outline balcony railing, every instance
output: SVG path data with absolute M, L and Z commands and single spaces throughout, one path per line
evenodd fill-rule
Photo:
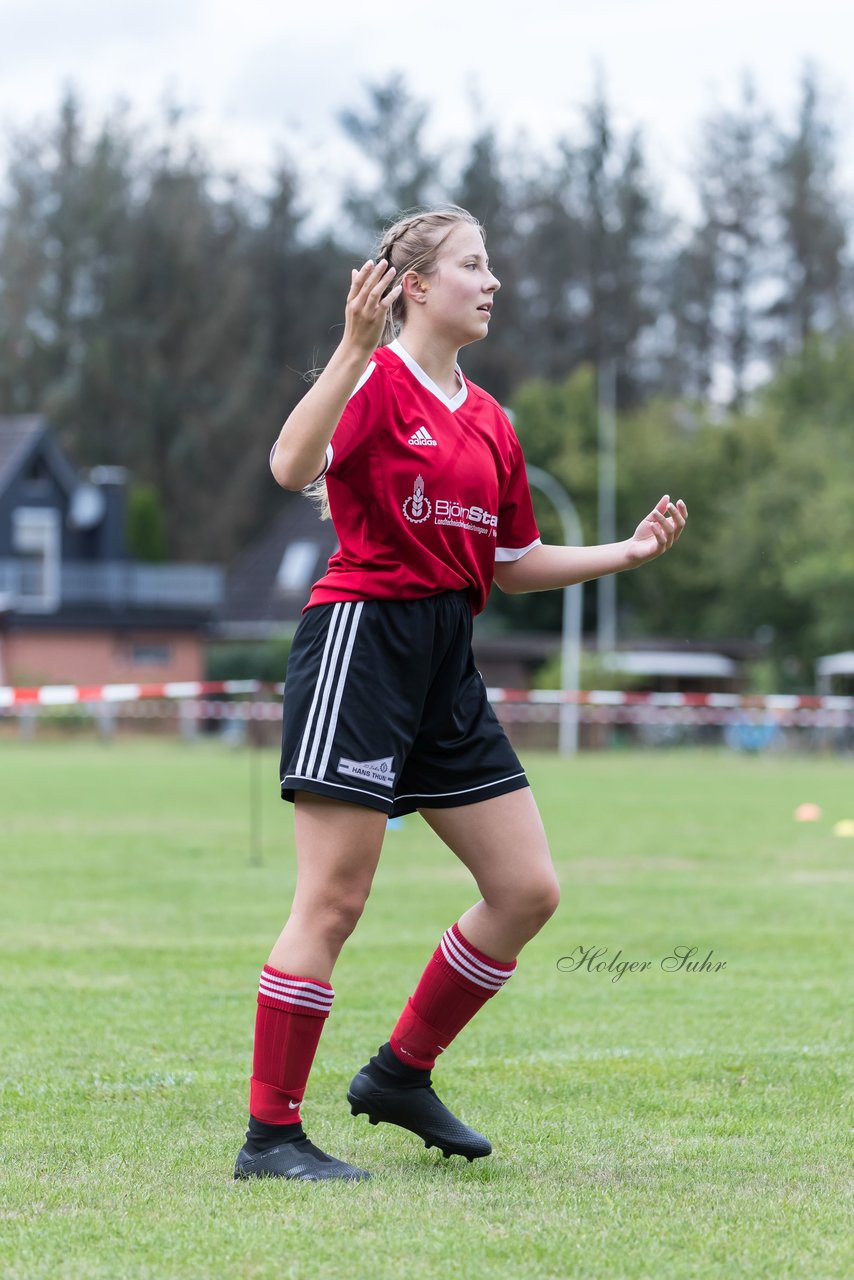
M 188 564 L 156 565 L 119 561 L 92 563 L 78 561 L 64 562 L 57 572 L 48 572 L 48 567 L 27 559 L 0 559 L 0 601 L 7 610 L 24 613 L 52 613 L 64 607 L 123 608 L 142 608 L 203 611 L 215 609 L 223 600 L 224 574 L 218 566 Z

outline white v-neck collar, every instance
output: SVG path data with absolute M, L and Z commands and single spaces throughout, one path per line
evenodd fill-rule
M 460 380 L 460 389 L 453 398 L 449 398 L 421 367 L 401 344 L 398 338 L 388 344 L 390 350 L 402 361 L 419 382 L 439 400 L 450 412 L 454 412 L 467 400 L 468 390 L 466 382 L 458 365 L 455 365 L 455 370 Z

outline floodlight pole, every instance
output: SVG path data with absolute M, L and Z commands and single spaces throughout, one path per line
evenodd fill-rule
M 578 731 L 579 709 L 577 699 L 580 683 L 580 660 L 582 640 L 583 584 L 579 583 L 563 589 L 563 613 L 561 655 L 561 689 L 564 694 L 571 693 L 575 700 L 561 702 L 559 726 L 559 750 L 562 755 L 576 754 L 578 747 Z M 565 545 L 583 546 L 584 542 L 580 520 L 572 500 L 562 485 L 550 474 L 538 467 L 529 465 L 527 469 L 529 484 L 547 497 L 554 507 L 561 521 Z
M 253 718 L 253 709 L 259 705 L 257 698 L 245 704 L 247 711 L 247 735 L 250 776 L 250 798 L 249 865 L 257 867 L 263 865 L 262 842 L 262 801 L 260 772 L 261 738 L 261 723 Z
M 600 362 L 597 373 L 598 463 L 598 538 L 601 545 L 616 542 L 616 376 L 614 360 L 607 359 Z M 616 646 L 616 576 L 607 573 L 597 581 L 597 648 L 600 656 L 614 653 Z

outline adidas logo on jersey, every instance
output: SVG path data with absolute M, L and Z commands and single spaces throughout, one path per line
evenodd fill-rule
M 428 446 L 437 447 L 437 442 L 430 434 L 426 427 L 422 425 L 408 440 L 409 445 L 422 446 Z

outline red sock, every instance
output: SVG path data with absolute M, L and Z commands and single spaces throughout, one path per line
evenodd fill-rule
M 460 931 L 457 923 L 445 933 L 399 1019 L 390 1038 L 391 1048 L 400 1060 L 410 1066 L 426 1070 L 433 1069 L 437 1055 L 442 1052 L 489 998 L 497 993 L 513 973 L 517 963 L 494 960 L 471 945 Z
M 325 1020 L 330 1012 L 334 991 L 328 983 L 287 975 L 266 964 L 261 974 L 256 1019 L 252 1077 L 250 1087 L 250 1115 L 269 1124 L 300 1124 L 299 1109 Z

